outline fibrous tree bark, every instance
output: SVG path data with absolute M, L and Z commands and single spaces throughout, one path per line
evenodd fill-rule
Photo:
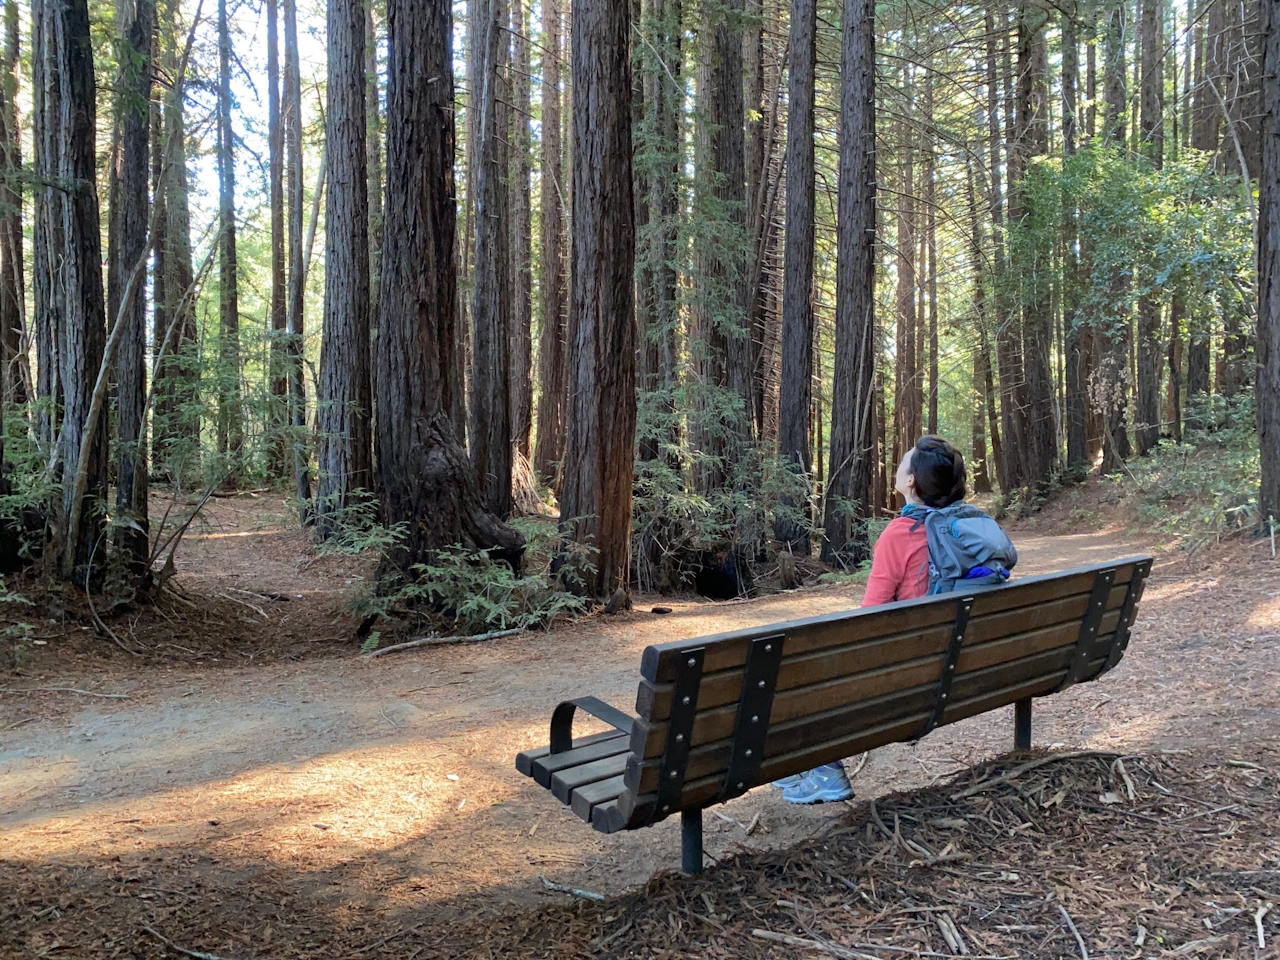
M 511 233 L 509 271 L 512 305 L 512 322 L 510 331 L 511 385 L 510 389 L 512 442 L 515 450 L 526 459 L 531 451 L 532 413 L 532 339 L 533 305 L 532 287 L 531 138 L 530 116 L 531 66 L 528 8 L 526 0 L 512 0 L 511 12 L 513 53 L 510 83 L 513 97 L 509 197 L 511 216 Z
M 1138 332 L 1137 399 L 1135 437 L 1138 456 L 1145 456 L 1159 442 L 1161 418 L 1160 408 L 1161 336 L 1161 305 L 1159 292 L 1149 277 L 1145 279 L 1148 287 L 1138 301 Z M 1161 0 L 1141 0 L 1140 19 L 1142 70 L 1140 125 L 1140 141 L 1143 153 L 1153 168 L 1159 170 L 1163 165 L 1164 139 L 1164 80 L 1163 5 Z
M 472 365 L 469 380 L 469 450 L 489 510 L 503 518 L 511 511 L 512 450 L 510 349 L 512 321 L 512 293 L 510 281 L 510 214 L 506 184 L 508 173 L 508 16 L 506 0 L 480 0 L 473 29 L 479 30 L 482 56 L 478 90 L 473 91 L 471 119 L 476 122 L 477 151 L 471 176 L 475 191 L 475 265 L 471 320 Z
M 284 137 L 282 124 L 279 55 L 279 0 L 266 0 L 267 28 L 267 75 L 270 238 L 270 271 L 269 328 L 271 332 L 270 351 L 270 425 L 277 435 L 270 449 L 272 475 L 283 475 L 292 464 L 286 437 L 288 430 L 288 363 L 286 354 L 287 314 L 287 279 L 285 249 L 284 163 Z
M 1088 461 L 1087 436 L 1087 387 L 1090 364 L 1090 348 L 1076 307 L 1080 274 L 1077 246 L 1077 212 L 1073 197 L 1064 196 L 1064 284 L 1066 288 L 1063 310 L 1064 344 L 1066 463 L 1069 470 L 1086 466 Z M 1076 153 L 1078 140 L 1079 70 L 1076 8 L 1072 7 L 1062 13 L 1062 145 L 1064 161 L 1069 163 Z
M 384 213 L 382 144 L 383 138 L 379 68 L 377 22 L 374 15 L 375 1 L 370 0 L 366 5 L 365 67 L 366 85 L 366 157 L 368 172 L 368 219 L 370 274 L 370 293 L 372 300 L 371 323 L 376 316 L 381 257 L 383 242 L 382 234 Z
M 226 482 L 233 486 L 239 483 L 241 476 L 244 434 L 240 390 L 238 266 L 236 243 L 235 171 L 234 166 L 235 143 L 231 119 L 231 46 L 227 0 L 219 0 L 217 23 L 219 68 L 217 94 L 217 162 L 219 182 L 219 348 L 217 434 L 218 452 L 223 457 Z
M 376 391 L 380 406 L 376 424 L 377 462 L 384 524 L 405 526 L 406 535 L 391 554 L 389 566 L 410 576 L 414 565 L 428 560 L 433 552 L 459 543 L 467 549 L 485 549 L 519 567 L 523 539 L 485 509 L 475 474 L 454 433 L 450 411 L 460 402 L 454 353 L 457 349 L 456 215 L 454 187 L 454 105 L 451 11 L 449 0 L 388 0 L 386 190 L 397 201 L 386 206 L 376 359 Z
M 88 9 L 84 0 L 60 3 L 37 0 L 33 5 L 33 95 L 36 182 L 36 314 L 41 325 L 41 393 L 60 406 L 60 423 L 45 421 L 46 437 L 59 426 L 56 456 L 63 485 L 60 568 L 63 576 L 88 586 L 100 581 L 94 569 L 99 560 L 105 512 L 96 507 L 107 495 L 107 441 L 105 405 L 99 405 L 98 422 L 90 427 L 89 418 L 95 384 L 101 368 L 106 337 L 96 166 L 96 91 Z M 81 461 L 86 465 L 78 484 L 71 482 Z
M 148 245 L 152 58 L 156 8 L 151 0 L 136 0 L 120 22 L 120 52 L 115 101 L 116 125 L 121 137 L 117 178 L 119 209 L 111 212 L 117 226 L 116 247 L 109 251 L 109 264 L 118 290 L 124 291 L 137 262 L 144 254 Z M 148 465 L 146 448 L 147 322 L 145 299 L 139 290 L 119 307 L 113 321 L 124 325 L 116 357 L 117 434 L 119 457 L 116 468 L 116 543 L 132 576 L 139 577 L 144 573 L 149 553 L 148 496 Z
M 8 365 L 3 397 L 7 402 L 23 404 L 33 395 L 32 375 L 27 354 L 25 294 L 25 272 L 23 252 L 23 212 L 21 128 L 18 104 L 21 66 L 18 5 L 16 0 L 6 0 L 3 11 L 5 28 L 3 54 L 0 58 L 0 172 L 3 178 L 0 184 L 0 340 L 3 344 L 3 362 Z
M 311 493 L 310 456 L 307 432 L 304 372 L 304 303 L 306 268 L 304 252 L 304 177 L 302 143 L 300 54 L 299 55 L 296 0 L 282 0 L 285 33 L 282 96 L 286 175 L 286 215 L 288 230 L 288 293 L 286 307 L 286 355 L 289 386 L 289 411 L 296 497 L 299 503 L 300 518 L 304 524 L 309 523 L 311 515 Z
M 1000 135 L 1000 96 L 995 11 L 992 4 L 988 4 L 984 13 L 987 103 L 987 156 L 990 181 L 988 204 L 992 225 L 992 265 L 995 276 L 1002 276 L 1005 268 L 1003 233 L 1004 226 L 1004 202 L 1002 194 Z M 992 453 L 998 485 L 1005 496 L 1011 491 L 1008 459 L 1004 456 L 1007 443 L 1002 443 L 1001 427 L 1004 441 L 1012 442 L 1008 418 L 998 422 L 999 412 L 1009 409 L 1008 399 L 1002 404 L 998 402 L 993 365 L 988 361 L 988 406 L 993 413 L 990 421 Z M 1003 298 L 997 285 L 994 301 L 994 318 L 993 331 L 998 343 L 1004 320 Z M 1002 31 L 1007 42 L 1003 11 L 1001 15 Z M 990 361 L 990 337 L 985 340 Z
M 1044 279 L 1051 271 L 1052 252 L 1044 241 L 1031 241 L 1028 254 L 1017 267 L 1023 278 L 1022 366 L 1025 402 L 1021 405 L 1023 418 L 1020 482 L 1025 485 L 1043 485 L 1049 481 L 1056 465 L 1056 434 L 1052 364 L 1053 315 L 1049 284 Z M 1026 184 L 1040 175 L 1034 164 L 1048 152 L 1048 103 L 1046 17 L 1044 10 L 1031 2 L 1023 2 L 1018 11 L 1018 57 L 1016 162 L 1009 164 L 1019 179 L 1010 181 L 1011 227 L 1016 213 L 1023 217 L 1034 214 Z
M 534 470 L 539 479 L 550 486 L 556 482 L 564 448 L 566 392 L 566 287 L 564 245 L 564 199 L 568 186 L 563 182 L 560 72 L 562 49 L 559 0 L 542 0 L 543 44 L 541 99 L 541 169 L 540 173 L 541 241 L 540 286 L 542 315 L 538 354 L 538 381 L 537 432 L 534 450 Z
M 1129 349 L 1130 343 L 1129 278 L 1118 266 L 1112 269 L 1109 301 L 1098 332 L 1099 348 L 1098 366 L 1093 391 L 1093 399 L 1105 418 L 1102 470 L 1103 474 L 1118 471 L 1130 453 L 1127 419 L 1129 384 Z M 1125 64 L 1125 48 L 1127 7 L 1124 0 L 1111 0 L 1106 13 L 1105 62 L 1106 113 L 1103 129 L 1103 142 L 1116 149 L 1123 149 L 1126 143 L 1127 83 Z
M 815 243 L 814 116 L 817 14 L 816 0 L 791 0 L 786 173 L 786 226 L 784 262 L 781 378 L 779 392 L 778 454 L 780 461 L 792 469 L 805 487 L 812 467 L 810 441 L 810 409 L 812 390 L 813 305 L 811 300 Z M 806 524 L 796 517 L 808 507 L 794 495 L 783 498 L 787 510 L 781 514 L 775 532 L 779 541 L 795 552 L 807 555 L 811 549 Z
M 364 0 L 328 0 L 327 25 L 328 72 L 326 123 L 327 204 L 325 217 L 326 257 L 323 335 L 317 398 L 318 480 L 315 514 L 323 535 L 334 532 L 359 493 L 372 489 L 372 400 L 370 374 L 370 300 L 366 132 L 366 13 Z
M 751 433 L 751 362 L 749 317 L 750 299 L 746 221 L 745 116 L 743 95 L 743 0 L 715 0 L 705 9 L 709 20 L 704 35 L 699 81 L 697 200 L 695 220 L 705 230 L 695 245 L 697 296 L 690 344 L 703 393 L 693 432 L 693 446 L 706 456 L 695 467 L 696 488 L 704 495 L 723 487 L 745 452 Z
M 1258 267 L 1258 318 L 1256 348 L 1257 363 L 1255 389 L 1261 463 L 1260 520 L 1271 526 L 1280 511 L 1280 12 L 1275 3 L 1263 2 L 1260 16 L 1262 97 L 1260 127 Z
M 561 497 L 562 534 L 567 540 L 590 549 L 589 564 L 580 562 L 581 554 L 562 554 L 557 566 L 570 586 L 589 596 L 609 597 L 629 582 L 630 530 L 636 409 L 634 294 L 633 276 L 635 253 L 630 95 L 630 6 L 613 0 L 577 0 L 572 25 L 573 109 L 573 189 L 572 260 L 574 267 L 569 326 L 569 391 L 568 428 Z
M 857 566 L 869 557 L 870 547 L 866 521 L 876 514 L 871 500 L 873 468 L 877 458 L 873 419 L 876 345 L 874 314 L 875 239 L 875 0 L 845 0 L 842 21 L 841 121 L 836 324 L 830 457 L 825 506 L 823 560 Z
M 194 303 L 194 276 L 190 235 L 189 182 L 186 161 L 186 130 L 184 114 L 185 78 L 178 73 L 177 40 L 179 1 L 168 0 L 163 21 L 162 68 L 174 79 L 164 98 L 161 143 L 156 145 L 155 188 L 164 194 L 164 230 L 156 240 L 155 327 L 152 352 L 164 345 L 164 354 L 156 370 L 153 392 L 152 438 L 154 459 L 168 462 L 179 475 L 192 471 L 199 461 L 200 412 L 197 404 L 200 373 Z M 167 156 L 168 170 L 162 167 Z

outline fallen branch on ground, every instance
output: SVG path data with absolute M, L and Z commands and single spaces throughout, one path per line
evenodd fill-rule
M 198 960 L 226 960 L 226 959 L 213 954 L 190 950 L 180 946 L 160 934 L 152 928 L 148 926 L 143 926 L 142 929 L 156 938 L 173 950 Z
M 38 692 L 67 692 L 107 699 L 128 699 L 128 694 L 111 694 L 99 693 L 71 687 L 49 687 L 15 688 L 4 687 L 0 689 L 0 693 L 12 693 L 16 694 Z
M 378 657 L 385 654 L 419 647 L 452 645 L 478 643 L 485 641 L 519 634 L 528 632 L 522 628 L 495 631 L 475 636 L 449 637 L 432 635 L 374 650 L 364 656 L 368 658 Z
M 1024 763 L 999 777 L 982 781 L 958 793 L 952 795 L 951 800 L 956 801 L 970 797 L 992 786 L 1012 781 L 1023 774 L 1046 764 L 1086 757 L 1096 757 L 1107 759 L 1118 757 L 1115 753 L 1085 750 L 1054 754 Z
M 603 902 L 607 899 L 603 894 L 572 887 L 550 881 L 543 875 L 539 876 L 545 888 L 555 892 L 565 893 L 577 897 L 598 902 Z

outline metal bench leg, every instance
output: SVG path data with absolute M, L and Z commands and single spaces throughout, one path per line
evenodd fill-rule
M 701 809 L 683 809 L 681 813 L 682 841 L 682 869 L 685 874 L 697 874 L 703 871 L 703 822 Z
M 1015 702 L 1015 748 L 1021 750 L 1027 750 L 1031 748 L 1032 738 L 1032 698 L 1028 698 Z

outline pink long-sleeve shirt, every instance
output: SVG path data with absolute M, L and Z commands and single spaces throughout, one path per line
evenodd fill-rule
M 863 607 L 922 597 L 928 593 L 929 580 L 927 535 L 923 523 L 904 517 L 898 517 L 891 521 L 879 537 L 875 545 L 871 572 L 862 603 Z

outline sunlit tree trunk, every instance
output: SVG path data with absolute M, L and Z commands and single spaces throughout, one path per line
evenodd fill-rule
M 150 206 L 149 199 L 152 60 L 156 8 L 151 0 L 136 0 L 119 25 L 121 50 L 115 101 L 120 134 L 119 211 L 111 211 L 116 218 L 118 246 L 109 252 L 109 265 L 122 296 L 135 269 L 146 267 L 139 262 L 147 253 Z M 134 578 L 143 576 L 149 554 L 148 493 L 148 466 L 145 411 L 147 384 L 147 305 L 142 284 L 137 288 L 110 321 L 125 325 L 116 354 L 116 428 L 119 457 L 116 468 L 116 514 L 123 522 L 116 531 L 116 544 Z
M 226 482 L 233 487 L 241 480 L 244 433 L 243 414 L 241 402 L 239 329 L 238 264 L 236 247 L 234 141 L 231 119 L 231 44 L 227 6 L 227 0 L 219 0 L 217 25 L 219 68 L 217 94 L 217 162 L 219 182 L 219 348 L 217 434 L 218 452 L 223 457 Z
M 386 190 L 397 201 L 386 206 L 376 360 L 380 412 L 376 422 L 377 463 L 384 524 L 403 524 L 408 534 L 392 552 L 388 567 L 406 574 L 436 551 L 458 543 L 469 549 L 488 549 L 518 569 L 523 549 L 522 537 L 486 510 L 474 472 L 455 436 L 450 415 L 460 390 L 453 354 L 457 347 L 456 214 L 454 184 L 454 104 L 450 4 L 447 0 L 388 0 L 388 52 Z
M 836 320 L 830 458 L 825 504 L 823 560 L 855 566 L 871 555 L 866 520 L 875 515 L 871 499 L 876 447 L 873 416 L 876 348 L 874 283 L 875 273 L 875 0 L 845 0 L 842 19 L 841 103 Z
M 270 425 L 277 434 L 270 446 L 271 474 L 282 476 L 291 464 L 286 436 L 288 431 L 288 362 L 286 352 L 287 317 L 287 282 L 285 246 L 284 163 L 284 140 L 281 113 L 278 25 L 278 0 L 267 0 L 267 75 L 270 232 L 270 274 L 269 327 L 271 332 L 270 351 Z
M 475 264 L 471 319 L 472 362 L 469 379 L 469 450 L 488 509 L 504 519 L 511 511 L 512 455 L 510 333 L 512 325 L 512 294 L 510 282 L 510 212 L 506 184 L 508 173 L 508 16 L 506 0 L 483 0 L 478 6 L 479 19 L 473 26 L 481 39 L 482 64 L 472 99 L 477 141 L 476 168 L 470 173 L 475 192 Z
M 327 0 L 327 43 L 328 59 L 326 132 L 327 196 L 325 222 L 326 256 L 323 334 L 317 399 L 318 481 L 315 514 L 323 534 L 336 530 L 357 493 L 372 489 L 372 398 L 370 381 L 369 254 L 366 140 L 366 12 L 364 0 Z
M 1164 80 L 1163 5 L 1160 0 L 1140 0 L 1140 28 L 1142 39 L 1142 83 L 1140 91 L 1140 140 L 1143 154 L 1154 169 L 1159 170 L 1163 165 L 1164 137 Z M 1160 438 L 1161 305 L 1159 292 L 1147 277 L 1146 282 L 1152 287 L 1140 297 L 1138 307 L 1137 420 L 1135 432 L 1137 455 L 1144 456 L 1156 446 Z
M 511 418 L 513 447 L 526 459 L 531 452 L 532 412 L 532 327 L 533 323 L 531 181 L 530 73 L 531 67 L 528 8 L 525 0 L 512 0 L 513 57 L 511 85 L 513 95 L 509 203 L 511 214 L 511 234 L 509 272 L 512 295 L 512 320 L 510 340 L 511 372 Z
M 1259 174 L 1258 313 L 1256 398 L 1261 465 L 1260 520 L 1270 525 L 1280 513 L 1280 11 L 1274 3 L 1264 1 L 1259 22 L 1262 44 L 1261 70 L 1262 84 L 1261 153 Z
M 289 406 L 294 467 L 295 496 L 299 503 L 302 523 L 309 523 L 311 516 L 310 444 L 307 430 L 304 359 L 304 307 L 306 264 L 304 256 L 304 182 L 301 110 L 301 87 L 296 0 L 283 0 L 282 9 L 284 20 L 284 74 L 282 88 L 284 123 L 288 241 L 288 295 L 286 309 L 286 353 L 289 383 Z
M 574 555 L 562 555 L 558 566 L 570 586 L 588 596 L 609 597 L 629 582 L 630 534 L 636 406 L 634 294 L 633 276 L 635 252 L 630 95 L 630 6 L 613 0 L 578 0 L 574 7 L 572 30 L 573 107 L 573 177 L 572 262 L 574 266 L 569 328 L 569 391 L 568 430 L 561 497 L 562 534 L 570 541 L 591 549 L 590 566 L 574 562 Z
M 813 363 L 812 353 L 813 331 L 812 287 L 815 240 L 814 115 L 817 10 L 816 0 L 791 0 L 786 176 L 786 226 L 784 260 L 781 380 L 779 394 L 778 458 L 791 467 L 806 486 L 811 468 L 810 421 Z M 784 515 L 775 526 L 778 540 L 795 552 L 808 555 L 812 549 L 804 523 Z M 791 496 L 784 498 L 792 512 L 808 510 L 804 503 Z

